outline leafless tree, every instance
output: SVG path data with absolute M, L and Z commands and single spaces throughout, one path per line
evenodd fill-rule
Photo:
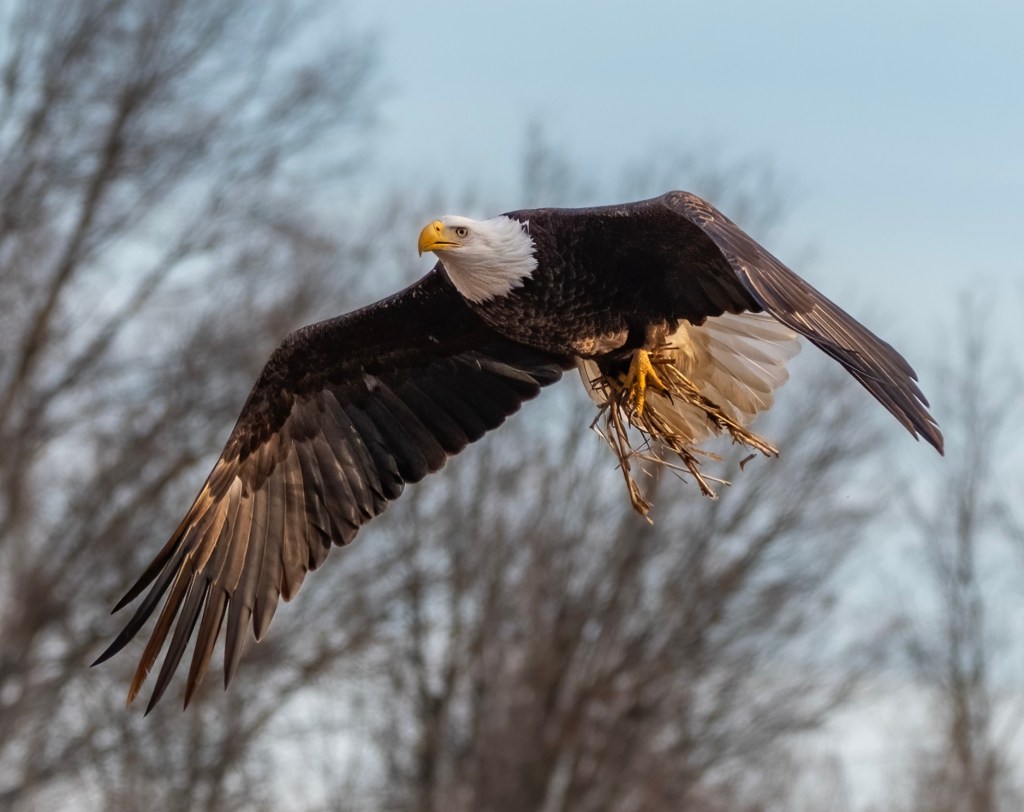
M 248 659 L 252 671 L 273 663 L 272 673 L 189 715 L 160 712 L 145 721 L 123 709 L 124 670 L 130 657 L 91 675 L 86 667 L 113 629 L 105 613 L 188 503 L 267 353 L 291 327 L 346 307 L 369 248 L 328 233 L 313 207 L 319 178 L 331 177 L 339 195 L 370 116 L 371 51 L 355 32 L 331 30 L 330 42 L 318 34 L 314 4 L 189 0 L 80 0 L 50 4 L 25 0 L 0 6 L 0 342 L 0 701 L 0 808 L 249 809 L 277 796 L 260 769 L 259 736 L 300 688 L 339 663 L 338 653 L 360 646 L 373 616 L 352 610 L 363 594 L 357 584 L 332 602 L 309 603 L 281 620 L 280 633 Z M 287 627 L 316 612 L 327 613 L 320 633 L 293 647 Z
M 947 382 L 942 405 L 953 441 L 948 468 L 913 501 L 912 525 L 920 536 L 920 559 L 931 597 L 915 608 L 916 621 L 910 623 L 909 650 L 915 680 L 927 692 L 928 718 L 935 726 L 918 732 L 919 743 L 913 768 L 911 809 L 944 812 L 994 812 L 1020 808 L 1024 798 L 1020 791 L 1021 774 L 1013 768 L 1012 743 L 1021 726 L 1019 701 L 1002 680 L 1006 656 L 999 645 L 1000 617 L 1013 602 L 1002 590 L 997 574 L 1013 567 L 1014 500 L 1002 467 L 1014 452 L 1013 433 L 1021 389 L 1020 371 L 996 358 L 978 317 L 961 321 L 969 328 L 956 332 L 961 342 L 944 366 L 942 378 Z

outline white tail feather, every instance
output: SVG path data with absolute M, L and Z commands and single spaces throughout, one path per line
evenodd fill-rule
M 788 379 L 786 363 L 799 352 L 800 346 L 795 333 L 767 314 L 728 314 L 708 319 L 698 327 L 683 321 L 668 341 L 668 353 L 680 372 L 727 415 L 741 425 L 749 425 L 758 413 L 770 408 L 774 400 L 774 391 Z M 701 409 L 677 399 L 673 401 L 653 389 L 648 389 L 646 396 L 649 407 L 657 409 L 683 442 L 696 443 L 721 432 Z M 602 376 L 593 360 L 577 358 L 577 366 L 588 393 L 598 406 L 603 405 L 605 394 L 590 383 Z

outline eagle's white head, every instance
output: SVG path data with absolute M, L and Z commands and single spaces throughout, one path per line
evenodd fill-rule
M 425 226 L 420 235 L 418 245 L 420 255 L 426 251 L 434 252 L 442 262 L 453 284 L 462 296 L 471 302 L 478 303 L 507 294 L 524 283 L 532 274 L 538 264 L 535 254 L 535 244 L 529 233 L 527 224 L 503 215 L 483 221 L 448 215 Z

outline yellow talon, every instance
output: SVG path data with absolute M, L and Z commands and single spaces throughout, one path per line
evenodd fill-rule
M 641 417 L 644 408 L 647 389 L 649 385 L 666 392 L 667 388 L 658 376 L 650 359 L 650 355 L 648 351 L 641 349 L 634 352 L 624 384 L 629 390 L 629 397 L 633 404 L 636 416 Z

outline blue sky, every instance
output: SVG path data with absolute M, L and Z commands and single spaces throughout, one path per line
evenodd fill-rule
M 771 163 L 791 189 L 792 208 L 773 251 L 791 262 L 814 246 L 813 266 L 796 268 L 856 312 L 898 324 L 883 330 L 894 342 L 920 340 L 930 322 L 950 319 L 959 296 L 974 289 L 982 299 L 1008 300 L 1016 310 L 1024 296 L 1024 2 L 867 1 L 854 4 L 787 0 L 771 2 L 659 2 L 655 0 L 489 3 L 456 1 L 439 4 L 351 0 L 343 16 L 379 34 L 385 98 L 373 156 L 378 173 L 417 186 L 441 184 L 454 192 L 474 184 L 487 185 L 489 196 L 515 208 L 527 120 L 540 119 L 552 144 L 570 150 L 575 164 L 593 178 L 617 177 L 625 166 L 661 149 L 704 150 L 715 160 L 756 159 Z

